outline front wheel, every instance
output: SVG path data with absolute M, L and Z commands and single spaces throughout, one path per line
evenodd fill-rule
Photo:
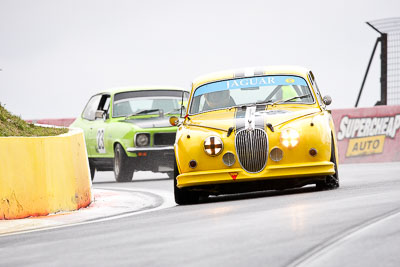
M 114 170 L 115 178 L 117 182 L 128 182 L 132 181 L 132 180 L 134 169 L 130 161 L 123 148 L 120 144 L 117 144 L 114 151 Z
M 331 162 L 334 164 L 335 174 L 326 176 L 325 180 L 324 181 L 320 181 L 316 183 L 316 186 L 318 190 L 330 190 L 338 188 L 340 184 L 339 183 L 339 176 L 338 172 L 337 161 L 335 153 L 335 150 L 334 141 L 332 137 L 331 154 Z
M 198 203 L 199 199 L 200 196 L 198 192 L 196 192 L 190 191 L 185 188 L 181 188 L 183 189 L 177 187 L 177 177 L 179 173 L 176 161 L 175 159 L 174 166 L 174 178 L 173 176 L 174 184 L 174 192 L 175 202 L 180 205 L 194 204 Z

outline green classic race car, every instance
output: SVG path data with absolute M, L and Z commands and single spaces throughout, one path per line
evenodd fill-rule
M 96 171 L 114 171 L 116 182 L 130 182 L 135 171 L 150 171 L 167 173 L 169 177 L 173 178 L 174 150 L 174 144 L 177 127 L 170 125 L 170 118 L 181 113 L 189 96 L 188 92 L 180 88 L 164 87 L 141 87 L 110 91 L 97 94 L 91 97 L 83 111 L 81 117 L 77 118 L 71 126 L 83 129 L 85 138 L 92 181 Z

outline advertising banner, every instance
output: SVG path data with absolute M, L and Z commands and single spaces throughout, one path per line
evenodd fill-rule
M 375 106 L 377 107 L 365 108 L 340 109 L 332 110 L 332 114 L 335 124 L 339 153 L 339 163 L 346 163 L 381 162 L 400 161 L 400 106 Z

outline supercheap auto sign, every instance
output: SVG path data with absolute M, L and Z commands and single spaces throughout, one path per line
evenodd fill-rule
M 400 106 L 382 106 L 378 107 L 353 109 L 337 110 L 331 111 L 335 122 L 339 150 L 339 158 L 340 162 L 367 162 L 400 161 Z
M 388 137 L 393 139 L 395 136 L 397 131 L 400 127 L 400 113 L 395 116 L 376 117 L 350 118 L 346 115 L 341 119 L 337 136 L 338 140 L 349 139 L 349 145 L 346 153 L 346 157 L 382 153 L 385 139 Z

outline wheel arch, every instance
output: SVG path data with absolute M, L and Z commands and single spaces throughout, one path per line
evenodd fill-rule
M 121 147 L 125 150 L 124 151 L 127 155 L 127 150 L 123 143 L 124 142 L 120 142 L 122 141 L 118 139 L 116 140 L 114 140 L 113 145 L 113 151 L 115 151 L 115 149 L 118 144 L 122 146 Z

